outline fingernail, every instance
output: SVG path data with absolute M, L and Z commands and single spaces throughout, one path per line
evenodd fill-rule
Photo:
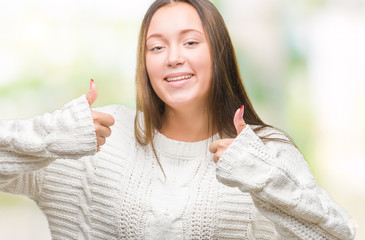
M 240 114 L 243 119 L 243 113 L 244 115 L 243 108 L 244 110 L 244 105 L 243 104 L 240 108 Z
M 90 90 L 92 86 L 92 85 L 94 82 L 94 80 L 92 78 L 90 81 Z

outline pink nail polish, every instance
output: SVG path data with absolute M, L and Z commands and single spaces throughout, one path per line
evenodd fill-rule
M 90 81 L 90 90 L 92 86 L 92 85 L 94 82 L 94 80 L 92 78 Z

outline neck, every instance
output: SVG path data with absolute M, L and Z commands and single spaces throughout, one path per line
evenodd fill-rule
M 209 115 L 206 108 L 181 109 L 171 108 L 166 105 L 165 111 L 163 117 L 163 122 L 162 127 L 159 132 L 171 139 L 187 142 L 194 142 L 204 140 L 208 138 L 212 135 L 211 129 L 209 129 L 210 124 L 208 124 L 209 120 L 208 117 Z

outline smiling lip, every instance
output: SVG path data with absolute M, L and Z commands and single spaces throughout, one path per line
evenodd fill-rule
M 192 74 L 173 74 L 169 75 L 165 78 L 164 79 L 165 81 L 170 82 L 180 81 L 189 79 L 194 75 Z

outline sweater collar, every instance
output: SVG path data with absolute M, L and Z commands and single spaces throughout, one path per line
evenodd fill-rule
M 201 141 L 193 142 L 189 142 L 179 141 L 168 138 L 159 132 L 156 132 L 154 139 L 155 148 L 158 153 L 165 155 L 176 157 L 189 159 L 190 158 L 194 158 L 209 153 L 209 148 L 210 144 L 219 138 L 219 134 L 216 134 L 209 138 Z

